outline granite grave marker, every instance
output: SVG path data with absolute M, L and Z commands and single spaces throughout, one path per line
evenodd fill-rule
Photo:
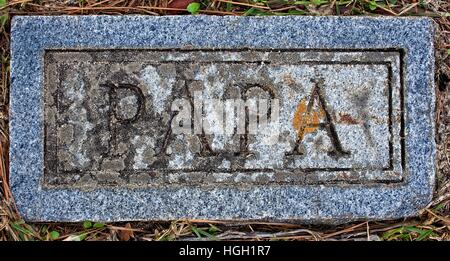
M 15 17 L 12 26 L 11 153 L 10 175 L 11 187 L 21 214 L 28 220 L 49 221 L 79 221 L 164 220 L 185 218 L 239 220 L 292 220 L 333 223 L 363 219 L 388 219 L 414 215 L 431 200 L 435 175 L 433 51 L 433 28 L 431 20 L 425 18 L 259 17 L 170 16 L 162 17 L 134 16 L 59 16 L 53 17 Z

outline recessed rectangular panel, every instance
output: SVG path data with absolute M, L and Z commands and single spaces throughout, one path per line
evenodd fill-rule
M 248 50 L 201 50 L 137 50 L 47 51 L 45 57 L 45 97 L 46 181 L 48 185 L 122 185 L 200 184 L 222 183 L 227 184 L 256 183 L 314 183 L 326 181 L 355 182 L 401 180 L 401 114 L 400 55 L 398 51 Z

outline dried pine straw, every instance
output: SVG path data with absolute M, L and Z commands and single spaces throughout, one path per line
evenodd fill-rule
M 220 0 L 202 1 L 201 14 L 224 15 L 280 15 L 289 14 L 312 15 L 378 15 L 401 16 L 425 16 L 432 17 L 436 23 L 436 95 L 437 165 L 437 188 L 433 201 L 417 217 L 393 221 L 381 221 L 359 222 L 335 226 L 264 222 L 237 222 L 202 220 L 177 220 L 170 222 L 139 222 L 102 224 L 82 223 L 40 223 L 26 224 L 20 217 L 15 207 L 8 183 L 9 156 L 8 111 L 9 98 L 8 96 L 10 63 L 9 48 L 9 19 L 15 15 L 71 15 L 94 14 L 144 14 L 148 15 L 187 14 L 185 7 L 191 0 L 40 0 L 11 0 L 6 6 L 0 7 L 3 17 L 8 16 L 8 21 L 0 29 L 1 75 L 0 84 L 0 240 L 233 240 L 426 240 L 450 240 L 450 65 L 449 53 L 450 45 L 450 2 L 443 0 L 408 1 L 404 0 L 375 1 L 363 0 L 329 0 L 317 5 L 317 1 L 302 1 L 310 4 L 295 5 L 293 0 Z

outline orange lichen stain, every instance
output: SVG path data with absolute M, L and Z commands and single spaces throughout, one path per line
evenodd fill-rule
M 360 123 L 349 114 L 339 112 L 339 122 L 342 123 L 349 125 L 353 125 L 358 124 Z
M 296 111 L 294 115 L 292 124 L 295 130 L 297 131 L 298 137 L 301 141 L 303 139 L 304 135 L 315 132 L 319 127 L 320 120 L 325 117 L 325 113 L 322 109 L 314 110 L 311 108 L 308 109 L 308 105 L 306 99 L 302 99 L 297 106 Z

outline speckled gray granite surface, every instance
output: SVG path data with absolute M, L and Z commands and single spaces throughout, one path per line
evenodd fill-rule
M 136 16 L 78 16 L 26 17 L 15 16 L 12 25 L 12 58 L 11 113 L 10 184 L 19 210 L 25 219 L 35 221 L 73 221 L 86 220 L 111 221 L 134 220 L 164 220 L 188 218 L 232 220 L 292 220 L 304 222 L 334 223 L 364 219 L 390 219 L 414 215 L 431 200 L 434 185 L 435 165 L 434 125 L 434 62 L 432 21 L 425 18 L 304 17 L 263 17 L 166 16 L 162 17 Z M 401 62 L 391 70 L 402 88 L 397 94 L 399 109 L 394 108 L 393 115 L 401 115 L 403 119 L 397 128 L 394 124 L 392 140 L 399 140 L 392 149 L 394 155 L 402 158 L 393 168 L 400 174 L 383 182 L 371 179 L 348 182 L 344 179 L 330 183 L 326 178 L 313 183 L 252 184 L 240 185 L 235 183 L 218 185 L 188 184 L 149 186 L 47 186 L 44 175 L 47 157 L 45 151 L 45 122 L 44 109 L 48 106 L 44 101 L 44 53 L 51 51 L 80 50 L 152 49 L 176 50 L 193 49 L 247 50 L 256 49 L 268 52 L 272 50 L 362 52 L 397 53 Z M 404 134 L 404 143 L 397 138 Z

